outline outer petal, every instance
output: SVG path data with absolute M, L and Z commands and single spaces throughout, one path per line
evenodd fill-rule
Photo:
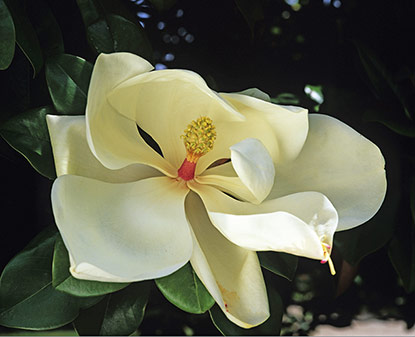
M 247 328 L 258 325 L 265 321 L 269 316 L 268 299 L 260 265 L 256 253 L 237 246 L 228 241 L 210 222 L 200 198 L 195 193 L 190 193 L 186 200 L 186 213 L 193 229 L 194 241 L 194 250 L 190 261 L 197 274 L 228 318 L 237 325 Z
M 154 151 L 140 136 L 135 122 L 117 113 L 107 101 L 107 94 L 118 85 L 131 78 L 151 70 L 152 66 L 146 61 L 138 56 L 127 53 L 116 53 L 114 54 L 101 54 L 97 59 L 92 75 L 88 95 L 86 114 L 87 139 L 92 152 L 103 165 L 111 169 L 119 169 L 134 163 L 141 163 L 155 167 L 167 175 L 174 176 L 176 173 L 169 163 Z M 128 102 L 134 101 L 135 96 L 128 97 Z
M 263 144 L 258 139 L 252 138 L 247 138 L 231 147 L 231 161 L 234 168 L 241 180 L 254 195 L 260 203 L 267 197 L 274 183 L 275 170 L 274 165 L 270 156 Z
M 161 175 L 159 171 L 149 166 L 140 164 L 133 164 L 122 169 L 116 170 L 110 170 L 102 165 L 91 152 L 86 139 L 86 128 L 84 116 L 56 116 L 48 115 L 46 117 L 52 145 L 57 175 L 59 176 L 68 174 L 88 177 L 103 181 L 115 183 L 130 182 Z
M 279 151 L 278 153 L 274 153 L 268 149 L 273 157 L 275 163 L 281 163 L 295 159 L 301 151 L 307 136 L 308 126 L 307 110 L 301 107 L 287 106 L 281 106 L 253 97 L 241 94 L 221 93 L 220 95 L 231 104 L 247 118 L 249 124 L 253 118 L 261 118 L 268 122 L 273 129 L 274 135 L 277 138 Z
M 386 179 L 384 167 L 384 159 L 378 147 L 370 141 L 345 124 L 332 117 L 313 113 L 310 117 L 310 131 L 302 152 L 294 162 L 276 167 L 276 173 L 275 184 L 269 198 L 275 198 L 297 192 L 311 190 L 320 192 L 327 196 L 335 207 L 339 214 L 339 221 L 338 230 L 346 230 L 357 226 L 369 220 L 379 209 L 383 201 L 386 191 Z
M 134 121 L 157 141 L 160 146 L 165 157 L 176 169 L 180 167 L 186 155 L 185 148 L 181 136 L 189 123 L 201 116 L 209 116 L 213 121 L 217 129 L 218 138 L 216 143 L 220 143 L 220 139 L 223 135 L 221 123 L 233 121 L 239 122 L 244 120 L 243 116 L 211 90 L 200 76 L 190 71 L 175 70 L 162 70 L 143 74 L 123 83 L 112 91 L 108 97 L 110 104 L 121 114 L 127 118 Z
M 298 193 L 274 200 L 268 200 L 259 205 L 254 205 L 236 200 L 209 186 L 189 182 L 189 187 L 200 195 L 207 209 L 211 221 L 224 236 L 234 243 L 245 248 L 258 251 L 265 250 L 281 251 L 320 260 L 324 259 L 324 254 L 321 243 L 325 243 L 332 246 L 332 238 L 336 228 L 338 220 L 337 213 L 330 201 L 321 193 L 313 192 Z
M 192 240 L 184 209 L 184 200 L 188 190 L 185 185 L 166 177 L 151 178 L 132 183 L 112 184 L 77 176 L 66 175 L 58 178 L 52 187 L 52 204 L 56 222 L 73 261 L 71 272 L 74 277 L 82 279 L 116 282 L 129 282 L 156 278 L 170 274 L 185 264 L 190 258 L 192 251 Z

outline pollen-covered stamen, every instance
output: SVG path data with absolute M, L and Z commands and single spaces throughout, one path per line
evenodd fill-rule
M 187 181 L 193 179 L 195 170 L 196 164 L 200 157 L 212 150 L 216 137 L 216 132 L 212 120 L 208 117 L 200 117 L 196 120 L 192 121 L 184 131 L 184 133 L 181 137 L 184 141 L 187 153 L 186 157 L 178 172 L 179 177 Z
M 325 243 L 322 243 L 321 242 L 324 255 L 324 259 L 320 261 L 323 264 L 328 262 L 331 274 L 334 276 L 336 273 L 333 262 L 332 261 L 330 255 L 331 246 Z

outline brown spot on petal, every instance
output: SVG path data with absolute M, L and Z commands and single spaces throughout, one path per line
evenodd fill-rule
M 240 298 L 239 297 L 235 291 L 230 291 L 225 288 L 220 284 L 217 281 L 217 284 L 221 292 L 224 302 L 226 311 L 229 312 L 229 310 L 235 303 L 239 301 Z

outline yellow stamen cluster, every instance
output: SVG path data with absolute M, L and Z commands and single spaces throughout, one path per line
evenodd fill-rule
M 212 121 L 209 117 L 199 117 L 198 119 L 191 122 L 184 131 L 184 133 L 181 137 L 184 141 L 185 146 L 187 151 L 187 160 L 191 162 L 195 162 L 202 156 L 209 152 L 213 147 L 214 143 L 216 139 L 216 134 L 215 127 Z

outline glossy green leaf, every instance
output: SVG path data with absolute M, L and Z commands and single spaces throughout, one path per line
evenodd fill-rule
M 87 35 L 88 41 L 93 49 L 95 50 L 97 54 L 104 53 L 111 53 L 115 51 L 114 45 L 114 41 L 110 30 L 109 25 L 106 20 L 100 20 L 88 26 L 87 27 Z
M 46 79 L 50 94 L 55 108 L 58 112 L 63 114 L 80 115 L 85 113 L 88 88 L 93 67 L 92 64 L 79 57 L 67 54 L 62 54 L 55 57 L 49 58 L 46 64 Z
M 3 0 L 0 0 L 0 70 L 7 69 L 11 63 L 14 55 L 15 45 L 15 30 L 13 20 L 7 7 Z
M 106 13 L 103 6 L 99 6 L 97 2 L 93 0 L 76 0 L 86 28 L 88 41 L 92 48 L 98 53 L 127 52 L 134 53 L 150 61 L 153 57 L 152 47 L 142 27 L 126 19 L 122 16 Z
M 64 325 L 72 321 L 78 315 L 79 303 L 77 299 L 56 290 L 52 287 L 51 266 L 54 242 L 57 235 L 55 227 L 47 229 L 40 234 L 21 252 L 8 263 L 1 276 L 0 283 L 0 324 L 9 327 L 37 330 L 50 329 L 56 328 Z
M 257 252 L 260 262 L 261 266 L 265 268 L 275 274 L 285 278 L 291 281 L 294 277 L 297 269 L 298 261 L 298 257 L 290 254 L 279 252 Z
M 69 256 L 61 237 L 59 236 L 55 243 L 52 267 L 52 284 L 57 290 L 76 296 L 86 297 L 103 295 L 114 292 L 127 287 L 130 283 L 115 283 L 91 281 L 77 279 L 72 276 L 69 271 L 70 264 L 69 261 Z
M 86 27 L 90 26 L 91 25 L 101 19 L 102 15 L 94 0 L 76 0 L 76 1 L 81 13 L 83 21 Z
M 148 60 L 152 60 L 153 56 L 152 46 L 151 45 L 144 30 L 141 25 L 132 23 L 132 22 L 120 16 L 116 15 L 109 15 L 108 18 L 109 25 L 114 41 L 114 51 L 119 52 L 130 52 L 138 55 Z
M 26 6 L 24 6 L 24 0 L 4 0 L 8 8 L 13 19 L 15 29 L 16 39 L 17 44 L 23 52 L 31 64 L 34 72 L 33 78 L 38 74 L 43 65 L 43 57 L 39 41 L 34 29 L 28 17 L 26 10 Z
M 159 289 L 168 300 L 179 308 L 187 312 L 199 314 L 203 313 L 210 309 L 215 302 L 198 277 L 189 263 L 187 264 L 172 274 L 155 280 L 156 284 Z
M 252 336 L 276 336 L 280 334 L 282 322 L 282 317 L 284 309 L 283 303 L 281 297 L 275 289 L 271 287 L 267 287 L 268 297 L 270 309 L 270 317 L 262 324 L 256 327 L 248 329 L 241 328 L 230 321 L 225 315 L 218 305 L 216 305 L 209 311 L 212 321 L 219 331 L 225 336 L 243 336 L 247 335 Z
M 287 105 L 296 105 L 300 103 L 300 101 L 298 97 L 294 94 L 290 93 L 281 93 L 275 97 L 271 98 L 271 102 L 273 103 Z
M 130 52 L 139 55 L 148 60 L 152 60 L 152 47 L 142 27 L 118 15 L 108 15 L 106 21 L 101 20 L 87 27 L 88 38 L 90 42 L 94 47 L 97 53 L 126 52 Z
M 47 106 L 45 107 L 37 108 L 17 115 L 8 120 L 0 126 L 0 135 L 17 151 L 22 154 L 39 173 L 53 180 L 56 176 L 51 146 L 45 117 L 48 114 L 55 114 L 53 108 Z
M 177 0 L 149 0 L 150 3 L 159 11 L 166 11 L 173 7 L 176 4 Z
M 84 311 L 81 311 L 79 316 L 74 322 L 75 328 L 80 335 L 129 335 L 135 331 L 139 326 L 143 319 L 148 299 L 150 288 L 150 281 L 133 283 L 124 289 L 106 296 L 100 303 Z
M 402 281 L 404 287 L 407 292 L 410 293 L 415 291 L 415 175 L 411 178 L 410 189 L 410 210 L 412 219 L 401 224 L 402 226 L 398 229 L 390 243 L 388 249 L 388 255 L 394 267 Z

